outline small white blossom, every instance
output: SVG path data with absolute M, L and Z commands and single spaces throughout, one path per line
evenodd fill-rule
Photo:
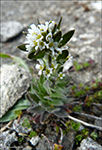
M 62 78 L 65 77 L 65 74 L 61 72 L 58 74 L 58 76 L 60 79 L 64 79 Z
M 48 78 L 51 76 L 53 68 L 47 68 L 47 69 L 43 71 L 44 75 Z
M 41 40 L 38 41 L 38 46 L 40 49 L 41 50 L 45 49 L 46 43 Z
M 46 36 L 46 40 L 49 41 L 50 41 L 52 37 L 52 33 L 51 32 L 47 34 L 49 35 Z
M 53 30 L 55 25 L 55 21 L 50 21 L 49 24 L 49 32 L 53 32 L 51 31 Z
M 31 51 L 32 47 L 31 45 L 25 45 L 26 49 L 28 52 Z
M 47 21 L 46 20 L 45 25 L 43 24 L 38 25 L 38 27 L 39 27 L 41 32 L 47 32 L 48 28 L 48 26 L 49 22 Z
M 38 60 L 40 64 L 36 64 L 35 68 L 39 70 L 38 75 L 41 75 L 45 66 L 43 60 L 39 59 Z

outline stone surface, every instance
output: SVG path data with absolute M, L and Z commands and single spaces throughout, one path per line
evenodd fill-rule
M 86 139 L 82 140 L 81 144 L 79 145 L 81 146 L 76 149 L 78 150 L 102 150 L 102 146 L 100 145 L 89 137 Z
M 0 89 L 0 117 L 2 117 L 8 110 L 8 109 L 14 105 L 18 99 L 20 99 L 22 96 L 27 90 L 30 85 L 31 80 L 32 78 L 29 72 L 25 70 L 26 69 L 20 67 L 17 65 L 3 65 L 1 68 L 1 72 Z
M 73 148 L 75 136 L 75 131 L 74 130 L 70 130 L 66 135 L 64 135 L 63 139 L 61 144 L 62 144 L 65 150 L 72 150 Z
M 32 137 L 30 141 L 33 146 L 36 146 L 38 143 L 40 139 L 39 136 L 36 136 Z
M 32 147 L 28 146 L 27 146 L 22 149 L 23 150 L 32 150 Z
M 17 141 L 17 138 L 15 132 L 14 132 L 10 134 L 9 131 L 6 131 L 0 134 L 0 150 L 9 150 L 10 146 L 13 142 Z
M 23 31 L 23 26 L 20 22 L 14 21 L 9 21 L 5 22 L 2 22 L 0 28 L 1 29 L 0 32 L 1 30 L 0 34 L 1 42 L 5 42 L 14 37 L 21 33 L 22 29 Z
M 22 126 L 22 124 L 24 120 L 25 119 L 29 119 L 30 121 L 30 116 L 26 115 L 23 115 L 23 116 L 20 120 L 18 124 L 17 119 L 15 119 L 12 125 L 12 129 L 14 129 L 19 135 L 19 133 L 28 134 L 28 132 L 32 131 L 31 130 L 31 128 L 29 128 Z
M 45 136 L 41 137 L 43 138 L 40 138 L 39 144 L 36 146 L 36 150 L 52 150 L 51 146 L 50 145 L 50 144 Z

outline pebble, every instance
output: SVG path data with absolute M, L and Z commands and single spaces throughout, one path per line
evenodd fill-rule
M 100 145 L 92 139 L 89 137 L 86 139 L 82 140 L 82 143 L 81 141 L 80 147 L 77 148 L 77 150 L 102 150 L 102 146 Z
M 36 146 L 38 143 L 40 139 L 39 136 L 35 136 L 37 137 L 32 137 L 30 141 L 33 146 Z
M 0 134 L 0 150 L 9 150 L 10 146 L 13 142 L 17 141 L 16 133 L 14 132 L 10 134 L 9 131 L 6 131 Z
M 0 112 L 0 117 L 2 117 L 8 110 L 10 108 L 15 104 L 17 100 L 21 98 L 24 93 L 26 92 L 30 85 L 31 79 L 32 79 L 31 75 L 28 71 L 23 68 L 18 66 L 19 65 L 13 64 L 15 65 L 10 65 L 4 64 L 3 66 L 2 64 L 1 71 L 1 75 L 0 86 L 1 84 L 0 91 L 0 106 L 1 104 L 0 110 L 1 114 Z
M 15 21 L 9 21 L 5 22 L 1 22 L 1 26 L 0 27 L 1 31 L 0 34 L 0 38 L 1 42 L 5 42 L 11 39 L 12 38 L 13 38 L 19 34 L 20 34 L 23 29 L 23 25 L 19 22 Z

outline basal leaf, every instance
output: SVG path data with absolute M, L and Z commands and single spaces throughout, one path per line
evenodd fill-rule
M 47 95 L 47 93 L 43 85 L 38 81 L 38 83 L 37 81 L 38 87 L 41 93 L 44 93 L 42 94 Z
M 40 82 L 43 86 L 43 84 L 45 80 L 45 77 L 42 73 L 40 76 Z
M 50 88 L 51 82 L 48 80 L 46 80 L 43 85 L 49 95 L 50 94 L 52 93 Z
M 12 56 L 12 59 L 16 62 L 22 67 L 29 71 L 30 71 L 28 66 L 22 59 L 18 57 Z
M 33 106 L 27 109 L 28 112 L 37 113 L 42 113 L 44 111 L 44 107 L 43 109 L 40 105 L 35 105 L 37 106 Z
M 62 38 L 63 38 L 59 44 L 59 47 L 61 47 L 65 45 L 71 38 L 73 35 L 75 31 L 76 30 L 72 30 L 68 32 L 63 35 Z
M 50 101 L 49 104 L 51 105 L 58 106 L 63 105 L 63 102 L 57 99 L 54 99 L 54 101 Z
M 28 92 L 28 94 L 32 100 L 36 103 L 39 103 L 40 100 L 35 91 L 35 93 Z
M 59 117 L 67 117 L 68 115 L 68 114 L 65 110 L 61 108 L 60 110 L 56 110 L 54 111 L 55 115 L 57 115 Z
M 26 109 L 31 106 L 31 105 L 27 99 L 22 99 L 18 100 L 16 104 L 5 114 L 1 119 L 0 117 L 0 122 L 7 122 L 12 120 L 18 117 L 18 114 L 15 113 L 15 111 L 22 110 Z
M 12 59 L 12 56 L 8 54 L 0 53 L 0 57 L 4 58 L 8 58 Z

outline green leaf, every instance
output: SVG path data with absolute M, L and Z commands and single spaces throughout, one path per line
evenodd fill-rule
M 36 86 L 33 82 L 31 85 L 31 90 L 33 93 L 33 90 L 39 91 L 38 86 L 37 88 L 37 83 Z
M 57 62 L 63 64 L 66 60 L 69 54 L 69 51 L 67 50 L 63 50 L 61 55 L 60 53 L 59 56 L 57 58 Z
M 54 32 L 55 32 L 57 28 L 57 25 L 56 22 L 52 31 L 52 34 L 54 34 Z
M 50 97 L 53 98 L 59 98 L 60 99 L 61 98 L 66 99 L 66 96 L 62 93 L 56 93 L 58 92 L 50 94 Z
M 36 104 L 36 102 L 30 97 L 28 93 L 26 93 L 25 98 L 32 104 Z
M 12 59 L 12 56 L 8 54 L 0 53 L 0 57 L 4 58 L 8 58 Z
M 65 45 L 71 38 L 73 35 L 75 31 L 76 30 L 72 30 L 68 32 L 63 35 L 62 38 L 63 38 L 59 44 L 59 47 L 61 47 Z
M 59 42 L 59 40 L 60 40 L 62 35 L 62 31 L 58 31 L 57 33 L 53 35 L 53 39 L 55 42 Z
M 60 29 L 60 27 L 62 20 L 62 16 L 61 16 L 58 22 L 57 29 Z
M 43 58 L 45 54 L 45 53 L 44 49 L 43 51 L 38 50 L 40 51 L 35 52 L 31 52 L 28 54 L 28 58 L 31 59 L 35 60 L 38 59 Z
M 39 103 L 40 99 L 36 93 L 37 92 L 34 93 L 28 92 L 29 97 L 33 100 L 32 101 L 36 102 L 34 103 Z
M 28 66 L 27 65 L 21 58 L 14 56 L 6 54 L 0 53 L 0 57 L 5 58 L 9 58 L 13 60 L 19 64 L 19 65 L 29 71 L 30 71 Z
M 50 105 L 59 106 L 63 105 L 63 102 L 58 99 L 54 98 L 54 101 L 49 101 L 49 103 Z
M 42 113 L 44 111 L 44 107 L 43 109 L 40 105 L 36 105 L 36 106 L 31 107 L 26 110 L 33 113 Z
M 25 46 L 29 44 L 27 43 L 23 44 L 22 44 L 18 46 L 17 47 L 17 48 L 23 51 L 24 51 L 28 52 L 27 51 Z
M 12 59 L 16 62 L 22 67 L 29 71 L 30 71 L 28 66 L 22 59 L 18 57 L 12 56 Z
M 43 86 L 43 84 L 45 80 L 45 78 L 43 74 L 41 74 L 40 77 L 40 82 Z
M 65 110 L 61 108 L 60 110 L 56 110 L 54 111 L 55 115 L 57 115 L 59 117 L 67 117 L 68 115 L 68 114 Z
M 67 75 L 61 80 L 57 80 L 55 84 L 59 87 L 64 87 L 64 89 L 66 85 L 67 86 L 70 81 L 71 77 Z
M 41 93 L 43 93 L 43 95 L 47 95 L 47 93 L 43 85 L 41 84 L 40 83 L 38 80 L 37 85 L 38 83 L 38 87 Z
M 31 105 L 27 99 L 22 99 L 18 100 L 16 104 L 5 114 L 1 119 L 0 117 L 0 122 L 7 122 L 12 120 L 18 117 L 18 116 L 19 115 L 14 112 L 18 110 L 23 110 L 31 106 Z
M 38 135 L 37 134 L 35 131 L 34 131 L 30 131 L 29 137 L 31 138 Z
M 27 127 L 27 129 L 31 128 L 30 122 L 26 117 L 23 121 L 22 125 L 23 127 Z
M 50 94 L 52 93 L 50 88 L 51 84 L 52 83 L 48 80 L 46 80 L 43 85 L 49 95 Z

